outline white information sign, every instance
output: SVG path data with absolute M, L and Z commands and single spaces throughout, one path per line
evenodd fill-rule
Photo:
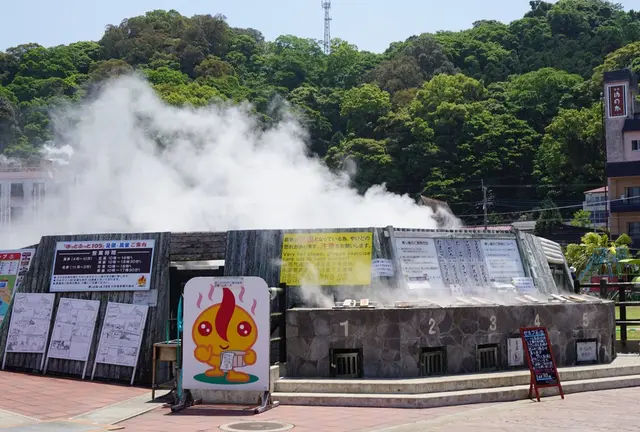
M 44 354 L 46 349 L 55 295 L 47 293 L 17 293 L 14 298 L 5 352 L 3 358 L 2 368 L 4 369 L 7 353 L 38 353 L 43 354 L 40 368 L 42 368 L 44 363 L 45 358 Z
M 149 290 L 151 286 L 151 277 L 155 240 L 118 240 L 116 241 L 74 241 L 57 243 L 50 288 L 50 292 L 80 292 L 103 291 L 140 291 Z
M 481 240 L 482 248 L 490 280 L 494 282 L 509 284 L 513 278 L 525 276 L 524 270 L 516 240 L 504 239 L 492 239 L 490 240 Z
M 256 277 L 221 278 L 199 277 L 189 280 L 184 289 L 183 388 L 188 389 L 198 389 L 248 391 L 268 391 L 270 381 L 270 357 L 269 353 L 270 327 L 270 303 L 269 288 L 263 279 Z
M 384 259 L 376 259 L 372 260 L 372 277 L 393 277 L 395 273 L 392 261 L 388 259 Z
M 489 284 L 488 276 L 481 248 L 478 241 L 473 239 L 435 239 L 436 248 L 442 272 L 443 279 L 447 285 L 460 285 L 466 294 L 475 294 L 483 292 Z
M 58 307 L 43 373 L 46 373 L 49 358 L 65 359 L 85 362 L 82 376 L 83 380 L 86 373 L 87 362 L 92 342 L 96 322 L 101 301 L 95 300 L 89 300 L 61 298 Z
M 533 294 L 537 292 L 537 290 L 531 277 L 516 277 L 512 279 L 512 285 L 516 287 L 517 291 L 523 294 Z
M 508 367 L 515 367 L 524 365 L 524 352 L 522 340 L 520 337 L 515 338 L 508 338 Z
M 419 289 L 442 288 L 444 287 L 442 275 L 434 240 L 429 238 L 416 238 L 412 237 L 404 238 L 400 237 L 395 239 L 396 252 L 398 256 L 405 281 L 409 289 Z
M 142 340 L 144 332 L 148 310 L 148 306 L 108 302 L 106 310 L 91 378 L 94 378 L 96 366 L 99 363 L 133 367 L 131 383 L 133 385 Z
M 138 291 L 133 293 L 133 305 L 146 305 L 150 307 L 157 307 L 158 291 L 155 289 L 147 291 Z
M 576 341 L 577 355 L 577 362 L 593 362 L 597 361 L 597 341 Z

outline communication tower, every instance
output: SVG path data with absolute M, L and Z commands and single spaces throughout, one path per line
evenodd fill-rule
M 321 0 L 321 5 L 324 10 L 324 41 L 323 46 L 325 54 L 329 54 L 331 47 L 330 48 L 331 38 L 330 34 L 331 20 L 330 12 L 331 6 L 331 0 Z

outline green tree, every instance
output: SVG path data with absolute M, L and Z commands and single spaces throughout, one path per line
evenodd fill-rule
M 577 227 L 589 228 L 592 226 L 591 219 L 591 212 L 584 210 L 578 210 L 573 214 L 573 218 L 571 221 L 571 225 Z
M 542 202 L 542 209 L 535 225 L 534 234 L 541 237 L 548 237 L 552 236 L 556 229 L 562 225 L 562 217 L 556 205 L 551 199 L 547 198 Z

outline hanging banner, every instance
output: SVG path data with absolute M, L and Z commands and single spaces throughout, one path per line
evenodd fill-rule
M 29 268 L 33 257 L 35 253 L 35 249 L 24 249 L 20 250 L 12 250 L 0 251 L 0 323 L 2 322 L 8 310 L 9 305 L 14 293 L 18 292 L 23 279 Z
M 220 278 L 208 277 L 197 277 L 188 281 L 184 288 L 183 389 L 195 389 L 253 391 L 268 391 L 270 379 L 269 373 L 270 367 L 269 343 L 270 337 L 270 303 L 269 288 L 263 279 L 255 277 Z
M 57 243 L 50 288 L 50 292 L 80 292 L 103 291 L 143 291 L 151 289 L 151 277 L 155 240 L 114 240 L 112 241 L 73 241 Z
M 284 234 L 282 250 L 282 264 L 280 276 L 280 282 L 292 286 L 310 285 L 331 286 L 344 286 L 367 285 L 371 283 L 372 242 L 373 237 L 372 232 L 354 232 L 350 233 L 330 233 Z

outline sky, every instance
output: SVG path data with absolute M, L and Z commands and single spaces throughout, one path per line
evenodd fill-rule
M 136 16 L 155 9 L 174 9 L 186 16 L 197 14 L 222 14 L 226 16 L 230 25 L 234 27 L 250 27 L 261 31 L 269 41 L 282 34 L 288 34 L 317 39 L 323 39 L 324 13 L 319 0 L 112 0 L 95 3 L 85 0 L 5 0 L 0 11 L 0 50 L 21 44 L 35 42 L 45 46 L 52 46 L 84 40 L 100 40 L 106 24 L 118 24 L 125 18 Z M 461 0 L 453 1 L 431 0 L 332 0 L 332 38 L 340 38 L 356 45 L 361 49 L 376 52 L 383 52 L 391 42 L 404 40 L 412 35 L 440 30 L 458 30 L 469 28 L 473 22 L 484 19 L 493 19 L 507 23 L 519 18 L 529 10 L 529 0 Z M 616 0 L 628 10 L 639 7 L 639 0 Z

